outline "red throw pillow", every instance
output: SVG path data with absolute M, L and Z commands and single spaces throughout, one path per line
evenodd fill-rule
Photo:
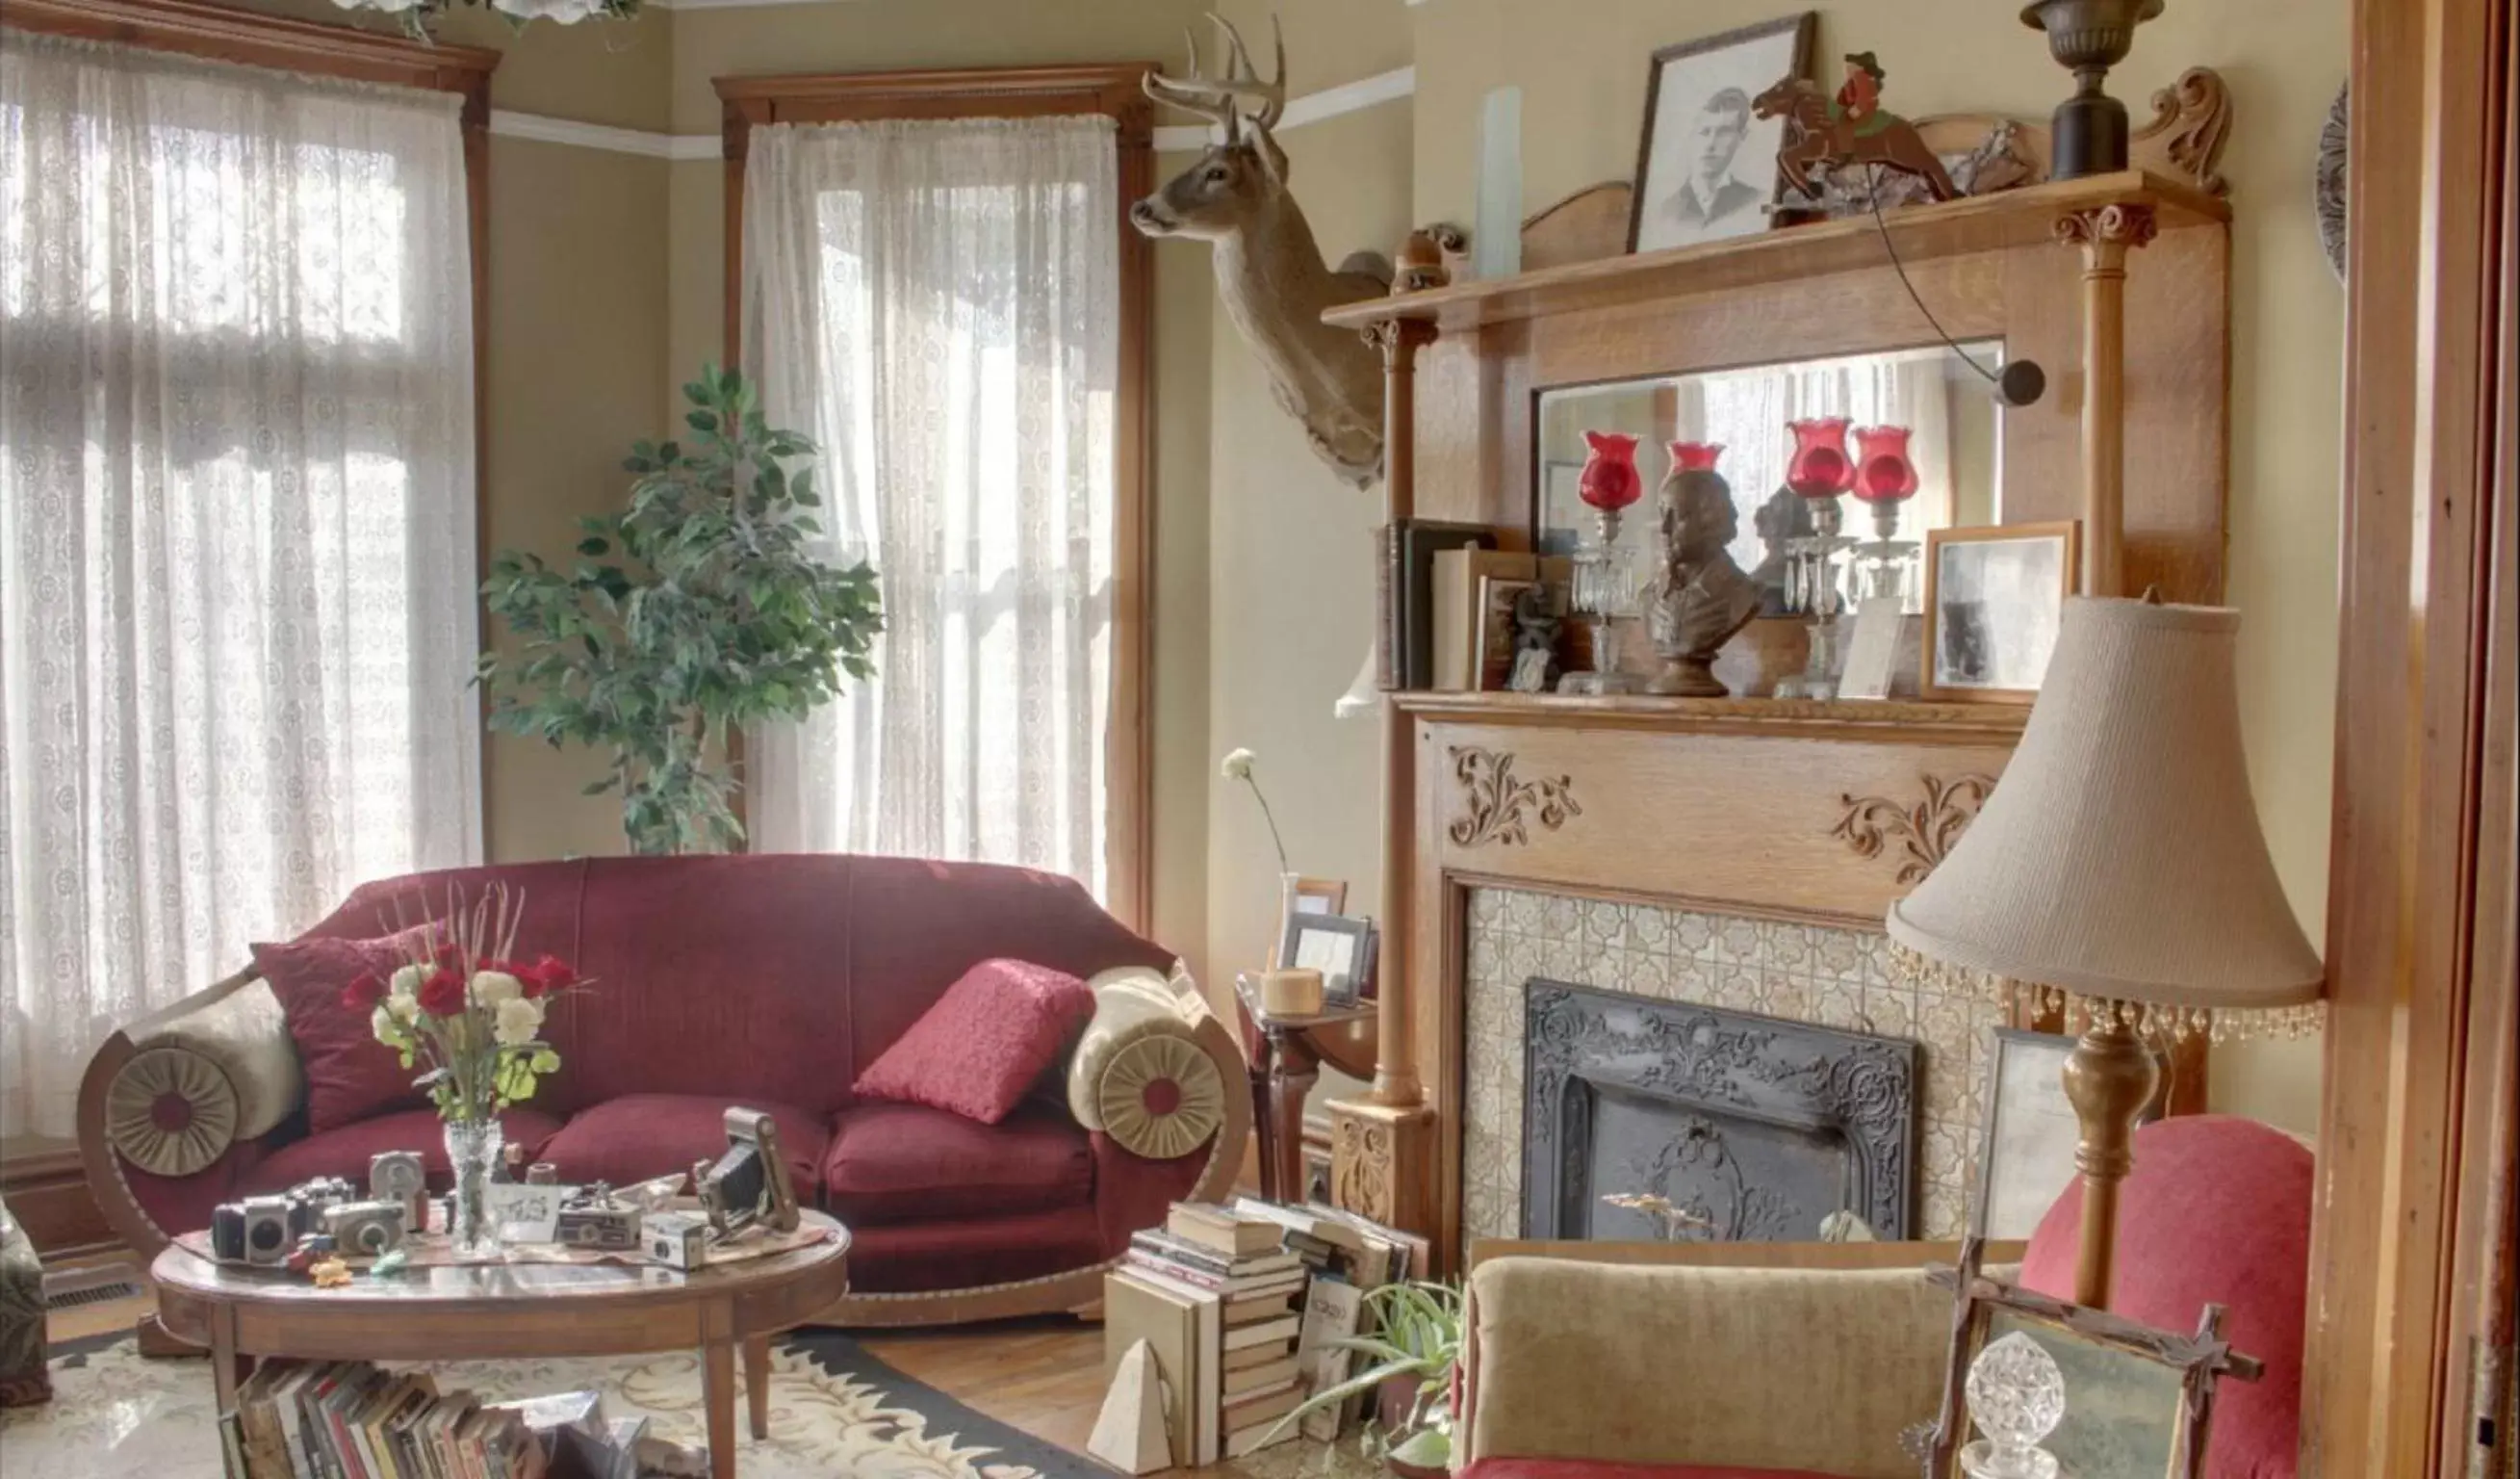
M 1091 988 L 1080 978 L 1043 965 L 1004 958 L 985 960 L 970 969 L 857 1080 L 853 1091 L 862 1098 L 924 1104 L 990 1125 L 1004 1121 L 1092 1016 L 1096 1002 Z
M 374 1039 L 371 1009 L 345 1004 L 342 992 L 364 972 L 385 977 L 407 960 L 400 935 L 369 940 L 308 938 L 283 944 L 257 944 L 250 947 L 257 967 L 281 1004 L 305 1076 L 310 1132 L 320 1132 L 362 1121 L 383 1111 L 420 1106 L 426 1097 L 412 1086 L 419 1070 L 402 1068 L 395 1052 Z

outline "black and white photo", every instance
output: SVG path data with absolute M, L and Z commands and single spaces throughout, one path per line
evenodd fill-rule
M 1783 78 L 1808 76 L 1815 25 L 1814 15 L 1807 13 L 1661 49 L 1653 55 L 1631 226 L 1631 250 L 1643 252 L 1726 239 L 1766 229 L 1778 190 L 1778 153 L 1782 141 L 1783 119 L 1756 117 L 1751 99 Z
M 1322 974 L 1325 1003 L 1330 1006 L 1353 1006 L 1372 990 L 1377 936 L 1371 920 L 1341 916 L 1302 914 L 1288 917 L 1281 955 L 1285 967 L 1317 970 Z
M 2058 636 L 2064 599 L 2079 587 L 2079 524 L 2065 523 L 1928 531 L 1925 558 L 1925 624 L 1922 685 L 1926 698 L 2028 703 L 2036 696 Z

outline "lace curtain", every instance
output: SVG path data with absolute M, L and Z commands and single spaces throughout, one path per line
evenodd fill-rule
M 869 852 L 1023 863 L 1103 886 L 1112 601 L 1113 435 L 1119 323 L 1117 158 L 1112 122 L 1100 117 L 769 126 L 752 131 L 744 200 L 745 346 L 771 423 L 806 430 L 823 447 L 826 551 L 834 560 L 872 559 L 880 578 L 888 629 L 876 655 L 878 675 L 799 725 L 778 725 L 750 737 L 752 834 L 764 849 Z
M 475 650 L 472 377 L 467 191 L 456 100 L 10 33 L 0 33 L 0 1132 L 68 1132 L 83 1062 L 103 1034 L 240 968 L 253 940 L 288 936 L 318 918 L 362 879 L 478 858 L 478 721 L 469 678 Z

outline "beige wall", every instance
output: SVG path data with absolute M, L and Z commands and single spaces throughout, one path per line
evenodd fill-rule
M 2314 937 L 2322 924 L 2333 698 L 2342 297 L 2319 256 L 2309 201 L 2314 147 L 2322 115 L 2347 67 L 2343 0 L 2226 0 L 2179 7 L 2145 27 L 2115 90 L 2138 100 L 2190 64 L 2217 66 L 2234 92 L 2236 119 L 2224 165 L 2235 202 L 2229 599 L 2245 611 L 2241 681 L 2253 785 L 2284 884 Z M 1496 85 L 1523 88 L 1525 207 L 1632 171 L 1649 51 L 1775 15 L 1772 0 L 1595 0 L 1579 7 L 1515 0 L 1439 0 L 1405 10 L 1391 0 L 1354 5 L 1283 5 L 1299 76 L 1352 15 L 1368 57 L 1329 82 L 1391 66 L 1384 23 L 1403 16 L 1418 80 L 1413 103 L 1289 133 L 1295 186 L 1333 257 L 1357 246 L 1385 247 L 1409 220 L 1470 219 L 1479 98 Z M 1371 734 L 1330 719 L 1326 701 L 1352 673 L 1371 590 L 1361 532 L 1375 520 L 1374 504 L 1319 475 L 1257 384 L 1248 356 L 1220 324 L 1215 360 L 1214 742 L 1259 750 L 1299 869 L 1352 878 L 1371 908 L 1375 862 Z M 1910 113 L 1988 110 L 2041 116 L 2068 88 L 2036 35 L 1976 0 L 1887 0 L 1822 11 L 1821 56 L 1871 47 L 1887 65 L 1889 105 Z M 1219 793 L 1211 804 L 1211 942 L 1218 973 L 1259 958 L 1270 905 L 1268 844 L 1245 798 Z M 2218 1105 L 2305 1131 L 2316 1125 L 2319 1067 L 2315 1042 L 2230 1045 L 2217 1055 Z M 1391 139 L 1410 139 L 1409 158 L 1393 158 Z

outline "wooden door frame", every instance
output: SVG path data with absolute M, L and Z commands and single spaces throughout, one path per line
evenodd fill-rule
M 2509 295 L 2511 20 L 2502 0 L 2357 0 L 2353 30 L 2344 535 L 2327 964 L 2331 994 L 2303 1394 L 2303 1474 L 2435 1479 L 2468 1472 L 2473 1368 L 2498 1281 L 2507 1301 L 2508 1174 L 2511 1037 L 2514 1030 L 2512 815 L 2514 587 Z
M 751 129 L 764 124 L 968 117 L 1009 118 L 1101 115 L 1113 118 L 1117 132 L 1120 339 L 1115 405 L 1112 646 L 1106 776 L 1106 907 L 1134 929 L 1146 930 L 1151 921 L 1152 800 L 1152 635 L 1148 613 L 1152 590 L 1154 386 L 1151 374 L 1152 246 L 1126 218 L 1128 207 L 1152 189 L 1153 105 L 1142 83 L 1156 64 L 1136 62 L 1065 66 L 727 77 L 713 78 L 723 114 L 725 273 L 723 308 L 725 364 L 742 364 L 743 189 Z

